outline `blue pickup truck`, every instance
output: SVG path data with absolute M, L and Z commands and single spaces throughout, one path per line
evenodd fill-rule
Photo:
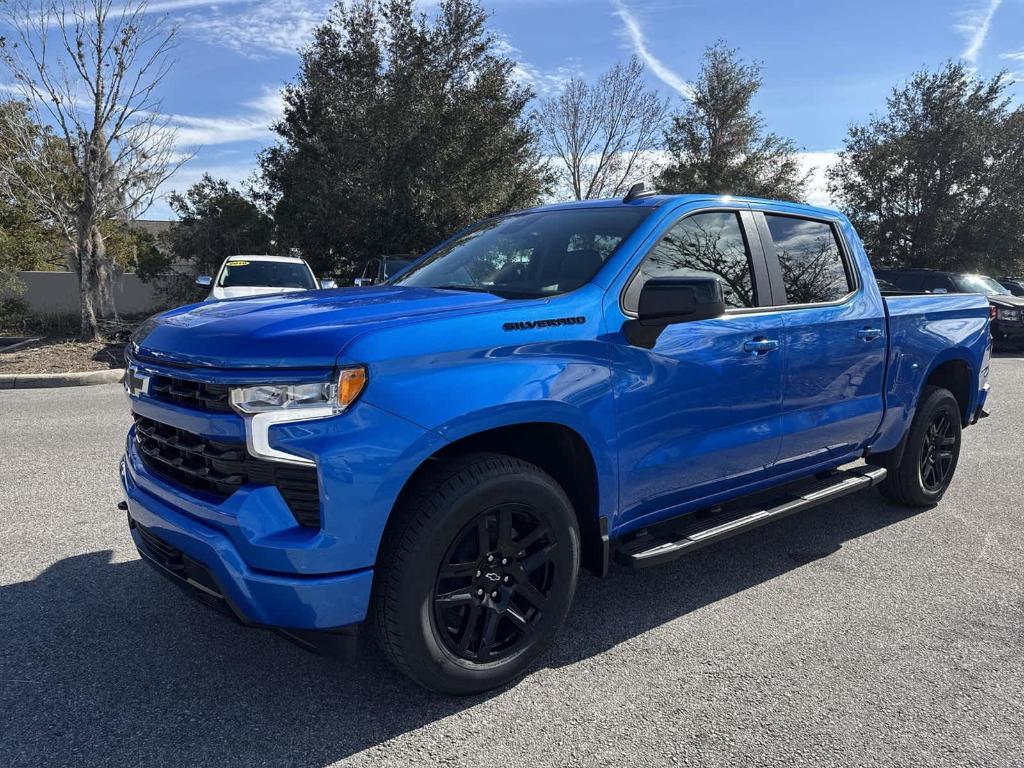
M 371 625 L 388 659 L 420 684 L 452 695 L 483 691 L 516 679 L 548 648 L 569 610 L 581 566 L 603 575 L 614 562 L 636 567 L 659 564 L 749 529 L 873 486 L 896 503 L 925 507 L 941 499 L 956 469 L 963 428 L 985 415 L 990 349 L 989 302 L 981 295 L 881 295 L 860 242 L 847 219 L 832 210 L 770 201 L 701 195 L 659 196 L 634 189 L 623 199 L 552 205 L 485 220 L 453 236 L 384 285 L 227 300 L 182 307 L 149 319 L 132 336 L 125 382 L 134 419 L 120 469 L 131 536 L 144 559 L 199 598 L 248 624 L 293 633 Z

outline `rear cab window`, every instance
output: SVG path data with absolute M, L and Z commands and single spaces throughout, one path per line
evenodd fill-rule
M 832 224 L 825 221 L 768 213 L 764 213 L 780 268 L 787 305 L 820 304 L 840 301 L 856 288 L 856 284 Z

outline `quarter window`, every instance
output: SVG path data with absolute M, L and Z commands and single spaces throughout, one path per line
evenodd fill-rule
M 712 276 L 721 282 L 727 307 L 740 308 L 757 306 L 750 256 L 738 215 L 734 212 L 708 212 L 695 214 L 680 220 L 662 237 L 642 264 L 639 275 L 630 287 L 625 303 L 627 309 L 635 312 L 641 287 L 650 278 L 661 277 Z
M 766 219 L 780 264 L 788 304 L 824 303 L 839 300 L 851 291 L 852 287 L 836 237 L 831 225 L 825 222 L 767 214 Z

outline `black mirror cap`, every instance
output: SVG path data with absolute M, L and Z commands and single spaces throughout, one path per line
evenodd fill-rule
M 711 319 L 723 315 L 726 309 L 721 281 L 714 277 L 694 276 L 690 277 L 661 277 L 649 279 L 642 287 L 638 302 L 638 321 L 644 326 L 663 326 L 683 322 Z

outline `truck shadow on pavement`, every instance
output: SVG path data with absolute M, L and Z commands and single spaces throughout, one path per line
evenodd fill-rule
M 245 629 L 188 599 L 139 560 L 112 563 L 109 550 L 61 559 L 31 581 L 0 587 L 0 751 L 5 766 L 165 764 L 186 765 L 326 765 L 483 702 L 487 697 L 453 699 L 430 695 L 402 678 L 364 641 L 355 653 L 328 658 L 306 652 L 269 632 Z M 570 618 L 545 665 L 565 668 L 665 623 L 834 553 L 843 543 L 911 517 L 915 512 L 888 505 L 870 493 L 806 512 L 701 551 L 670 565 L 639 572 L 616 567 L 606 581 L 583 575 Z M 573 674 L 571 669 L 559 669 L 553 676 Z

